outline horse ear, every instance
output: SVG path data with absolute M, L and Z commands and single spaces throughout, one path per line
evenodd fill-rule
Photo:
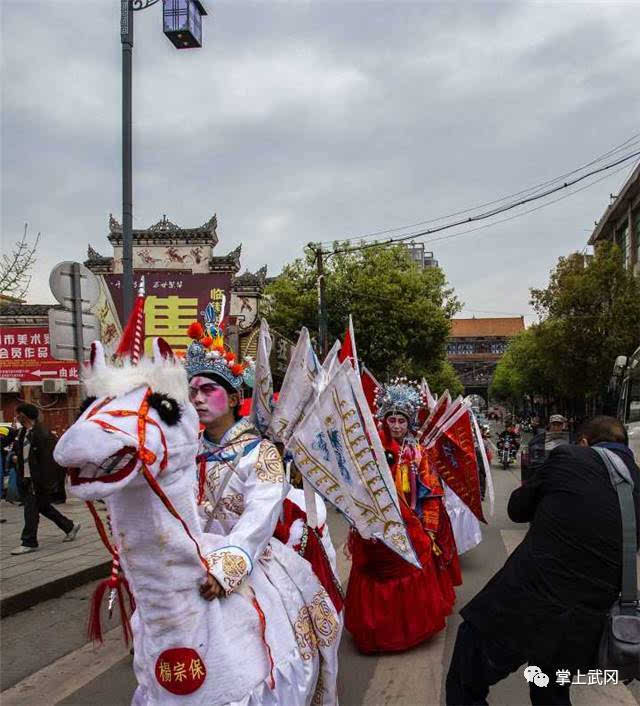
M 104 349 L 102 345 L 99 341 L 94 341 L 91 343 L 90 356 L 90 365 L 93 370 L 97 370 L 106 368 L 106 361 L 105 356 Z
M 160 360 L 161 358 L 165 360 L 175 360 L 175 356 L 170 344 L 166 342 L 163 338 L 158 337 L 153 340 L 153 352 L 155 360 Z

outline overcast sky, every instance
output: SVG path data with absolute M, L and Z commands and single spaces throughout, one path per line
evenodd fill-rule
M 161 3 L 135 16 L 134 81 L 134 227 L 146 228 L 164 215 L 182 227 L 195 227 L 218 212 L 219 255 L 243 245 L 243 266 L 253 271 L 265 263 L 274 275 L 310 241 L 338 239 L 430 219 L 504 196 L 567 172 L 640 132 L 640 2 L 551 3 L 379 2 L 256 2 L 203 0 L 210 14 L 204 20 L 204 48 L 177 52 L 161 32 Z M 60 259 L 84 260 L 88 244 L 108 255 L 108 213 L 121 220 L 121 47 L 119 39 L 119 0 L 2 0 L 2 248 L 6 250 L 28 220 L 31 233 L 43 232 L 30 302 L 49 302 L 48 272 Z M 632 168 L 628 167 L 580 193 L 534 213 L 474 233 L 429 245 L 465 306 L 464 315 L 529 314 L 528 288 L 544 286 L 557 257 L 584 247 L 595 222 Z

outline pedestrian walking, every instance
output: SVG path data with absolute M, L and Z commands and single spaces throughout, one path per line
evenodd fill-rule
M 53 457 L 53 449 L 55 445 L 55 439 L 42 423 L 38 421 L 38 408 L 31 404 L 24 403 L 17 407 L 17 417 L 22 427 L 14 444 L 15 461 L 18 472 L 18 480 L 24 504 L 24 527 L 21 537 L 21 545 L 13 550 L 10 554 L 19 555 L 35 551 L 38 547 L 37 533 L 40 514 L 55 523 L 66 535 L 63 541 L 74 541 L 80 528 L 80 523 L 75 523 L 52 506 L 52 494 L 56 492 L 58 481 L 58 473 Z
M 622 525 L 618 498 L 603 460 L 591 447 L 603 447 L 618 455 L 626 465 L 633 479 L 637 527 L 640 514 L 639 475 L 624 426 L 616 418 L 601 416 L 586 423 L 578 435 L 578 445 L 563 444 L 553 449 L 534 477 L 512 493 L 507 512 L 514 522 L 532 523 L 526 536 L 501 569 L 461 612 L 464 621 L 459 628 L 446 683 L 446 703 L 450 706 L 485 704 L 490 687 L 526 663 L 547 675 L 548 685 L 542 680 L 530 680 L 531 704 L 569 704 L 570 675 L 597 667 L 597 650 L 609 610 L 621 591 L 622 549 Z

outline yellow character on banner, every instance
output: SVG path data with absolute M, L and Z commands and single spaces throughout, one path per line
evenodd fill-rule
M 225 295 L 223 290 L 218 288 L 210 289 L 210 300 L 214 307 L 219 321 L 221 317 L 221 310 L 224 304 L 225 300 Z
M 189 344 L 191 340 L 186 334 L 186 330 L 191 322 L 198 318 L 198 299 L 194 297 L 171 296 L 165 297 L 151 295 L 146 297 L 144 309 L 145 319 L 145 353 L 152 354 L 152 339 L 161 335 L 175 350 L 185 350 Z

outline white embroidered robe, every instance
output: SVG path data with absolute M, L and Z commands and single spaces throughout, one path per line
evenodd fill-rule
M 289 547 L 274 538 L 273 534 L 288 488 L 280 455 L 272 443 L 262 439 L 248 420 L 241 420 L 234 425 L 216 445 L 201 436 L 199 466 L 204 472 L 204 486 L 196 479 L 196 491 L 199 501 L 198 510 L 204 532 L 222 536 L 222 545 L 207 556 L 211 571 L 228 595 L 238 591 L 250 598 L 254 593 L 265 618 L 265 651 L 271 653 L 275 685 L 272 689 L 268 677 L 240 704 L 285 706 L 337 704 L 337 652 L 341 631 L 341 622 L 326 592 L 311 570 L 310 564 Z

